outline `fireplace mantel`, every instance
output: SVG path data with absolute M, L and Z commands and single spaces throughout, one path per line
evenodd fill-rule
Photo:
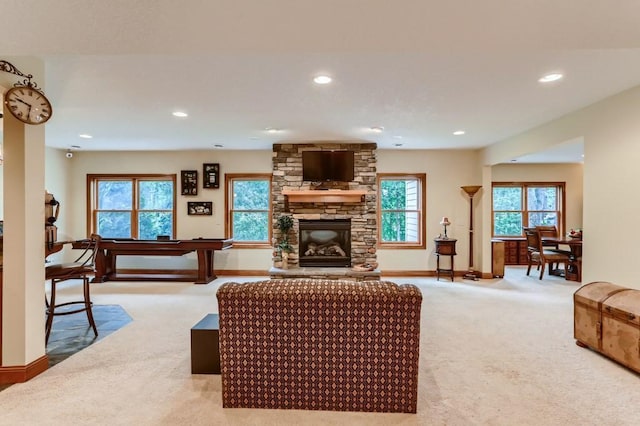
M 365 190 L 283 190 L 282 193 L 287 198 L 289 202 L 314 202 L 323 203 L 346 202 L 364 202 L 367 191 Z
M 351 230 L 351 264 L 377 263 L 376 245 L 378 228 L 377 222 L 371 218 L 371 212 L 376 212 L 377 200 L 377 162 L 376 153 L 377 145 L 373 143 L 358 143 L 329 141 L 328 142 L 292 143 L 273 144 L 271 197 L 272 207 L 271 222 L 276 223 L 279 217 L 284 214 L 291 215 L 295 220 L 306 219 L 334 219 L 349 218 L 356 222 Z M 303 170 L 302 158 L 303 152 L 310 150 L 337 150 L 335 149 L 354 151 L 354 180 L 350 182 L 312 182 L 303 180 Z M 291 237 L 292 248 L 297 255 L 289 258 L 288 267 L 299 267 L 300 250 L 299 239 Z M 275 250 L 272 258 L 274 262 L 281 260 Z M 279 230 L 275 229 L 276 240 L 280 235 Z M 296 225 L 291 234 L 299 232 Z

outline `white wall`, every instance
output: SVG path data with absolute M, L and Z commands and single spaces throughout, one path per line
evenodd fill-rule
M 640 230 L 637 219 L 640 208 L 640 201 L 632 190 L 640 179 L 640 122 L 638 118 L 640 111 L 640 85 L 585 108 L 492 146 L 483 153 L 485 164 L 494 164 L 557 143 L 583 136 L 585 148 L 583 224 L 584 230 L 583 265 L 583 283 L 594 281 L 608 281 L 628 287 L 640 288 L 640 283 L 637 279 L 634 262 Z
M 457 252 L 455 270 L 465 270 L 469 267 L 469 199 L 465 192 L 461 190 L 461 186 L 482 184 L 481 168 L 479 164 L 479 152 L 470 150 L 418 150 L 414 151 L 404 150 L 377 150 L 377 172 L 382 173 L 427 173 L 426 250 L 391 250 L 379 249 L 378 260 L 383 271 L 419 271 L 434 270 L 436 266 L 433 239 L 444 231 L 439 222 L 443 216 L 448 217 L 452 224 L 447 230 L 448 237 L 458 239 L 456 246 Z M 474 228 L 477 229 L 475 239 L 474 265 L 478 267 L 480 258 L 479 241 L 483 238 L 482 233 L 478 228 L 482 220 L 482 213 L 477 207 L 478 200 L 486 195 L 481 190 L 474 198 Z
M 64 158 L 64 152 L 60 151 L 47 158 L 47 188 L 61 201 L 61 214 L 66 222 L 59 224 L 59 231 L 73 238 L 86 237 L 86 174 L 109 173 L 175 173 L 179 176 L 180 170 L 195 169 L 199 171 L 199 193 L 195 198 L 178 195 L 177 238 L 224 237 L 224 189 L 202 189 L 202 164 L 211 162 L 220 163 L 223 180 L 225 173 L 270 173 L 272 166 L 272 151 L 234 151 L 215 151 L 145 152 L 100 152 L 78 151 L 71 160 Z M 380 250 L 378 254 L 382 269 L 389 271 L 422 271 L 435 269 L 435 258 L 433 254 L 433 238 L 443 231 L 439 223 L 441 216 L 449 217 L 453 225 L 447 229 L 450 236 L 459 239 L 456 269 L 465 270 L 468 264 L 468 199 L 459 186 L 480 183 L 480 171 L 477 152 L 460 150 L 436 151 L 377 150 L 378 172 L 427 173 L 427 250 Z M 267 270 L 271 265 L 271 249 L 235 249 L 215 253 L 215 269 L 230 270 Z M 144 267 L 155 268 L 178 268 L 193 267 L 196 258 L 192 256 L 186 259 L 177 258 L 157 258 L 151 257 L 143 259 Z M 186 201 L 213 201 L 213 216 L 188 216 L 186 212 Z M 64 169 L 69 175 L 69 183 L 66 189 L 63 184 L 55 187 L 49 180 L 63 177 L 54 175 L 55 171 Z M 123 267 L 134 266 L 141 267 L 141 259 L 124 258 L 118 261 Z M 481 220 L 480 211 L 476 210 L 476 224 Z
M 68 163 L 64 151 L 52 148 L 45 148 L 45 189 L 49 192 L 54 195 L 55 199 L 60 202 L 59 216 L 55 224 L 58 229 L 58 241 L 67 241 L 77 239 L 75 235 L 70 231 L 72 221 L 70 215 L 66 214 L 72 204 L 76 202 L 74 195 L 71 191 L 70 178 L 70 174 L 67 169 Z M 51 255 L 47 260 L 51 262 L 59 262 L 66 258 L 71 258 L 73 255 L 70 247 L 65 247 L 64 251 Z
M 47 153 L 47 189 L 61 201 L 61 215 L 57 224 L 61 236 L 74 239 L 86 237 L 86 174 L 107 173 L 175 173 L 179 176 L 180 170 L 195 169 L 199 171 L 198 197 L 178 195 L 177 238 L 224 237 L 224 189 L 202 189 L 202 163 L 220 162 L 223 182 L 225 173 L 271 173 L 272 151 L 239 151 L 123 152 L 100 152 L 78 151 L 71 160 L 64 157 L 64 151 L 49 149 Z M 447 234 L 457 240 L 456 270 L 466 270 L 468 266 L 469 242 L 469 199 L 460 187 L 464 185 L 483 184 L 479 152 L 470 150 L 377 150 L 378 173 L 427 173 L 426 249 L 397 250 L 379 249 L 378 254 L 379 267 L 388 273 L 395 271 L 433 271 L 435 267 L 434 245 L 433 239 L 443 231 L 439 221 L 445 215 L 452 221 Z M 581 166 L 550 166 L 500 165 L 493 168 L 494 180 L 550 180 L 567 182 L 567 225 L 581 224 L 582 189 Z M 237 270 L 266 271 L 271 265 L 271 249 L 234 249 L 215 253 L 215 267 L 219 270 Z M 474 265 L 476 270 L 489 272 L 491 266 L 484 266 L 491 253 L 486 248 L 483 256 L 484 240 L 490 240 L 490 234 L 483 231 L 484 214 L 481 203 L 491 194 L 482 190 L 474 197 Z M 190 268 L 195 266 L 195 255 L 182 258 L 174 257 L 121 258 L 118 263 L 124 267 L 175 268 Z M 186 201 L 213 201 L 213 216 L 187 216 Z
M 87 237 L 86 220 L 86 175 L 108 173 L 165 173 L 177 175 L 177 212 L 176 239 L 189 239 L 198 237 L 213 238 L 223 238 L 225 233 L 224 226 L 225 215 L 224 206 L 224 173 L 271 173 L 271 151 L 210 151 L 103 152 L 77 151 L 71 159 L 64 159 L 70 178 L 69 194 L 71 199 L 63 207 L 69 221 L 68 233 L 76 238 Z M 215 268 L 225 270 L 267 270 L 271 265 L 271 249 L 235 249 L 215 252 Z M 176 257 L 119 258 L 117 263 L 123 267 L 170 268 L 194 268 L 196 263 L 195 253 L 182 258 Z M 202 173 L 203 163 L 219 163 L 221 168 L 221 187 L 217 189 L 202 189 Z M 198 196 L 180 196 L 180 170 L 198 170 Z M 213 201 L 213 216 L 187 216 L 187 201 Z

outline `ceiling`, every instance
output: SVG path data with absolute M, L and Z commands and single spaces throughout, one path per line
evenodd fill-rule
M 46 126 L 46 145 L 62 149 L 115 150 L 271 149 L 272 143 L 307 141 L 374 141 L 383 149 L 464 149 L 484 147 L 640 84 L 640 2 L 634 0 L 610 2 L 561 1 L 453 0 L 447 2 L 427 0 L 327 0 L 323 2 L 304 0 L 190 0 L 182 3 L 165 0 L 55 1 L 26 0 L 3 2 L 0 13 L 3 38 L 0 42 L 0 59 L 21 54 L 44 59 L 46 75 L 43 85 L 55 111 Z M 565 78 L 545 86 L 536 80 L 548 72 L 562 72 Z M 558 161 L 558 152 L 517 159 L 521 162 Z M 321 73 L 334 77 L 331 85 L 315 85 L 311 78 Z M 571 162 L 582 161 L 580 140 L 565 145 L 574 147 Z M 185 119 L 171 116 L 176 109 L 189 113 Z M 455 130 L 466 130 L 463 136 L 453 136 Z M 371 127 L 384 127 L 381 133 L 372 132 Z M 93 139 L 81 139 L 80 134 L 91 134 Z

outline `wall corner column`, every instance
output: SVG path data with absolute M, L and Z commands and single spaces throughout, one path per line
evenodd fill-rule
M 0 309 L 2 332 L 0 367 L 0 384 L 25 381 L 48 368 L 44 335 L 44 295 L 45 291 L 44 258 L 45 243 L 44 236 L 45 125 L 26 125 L 12 116 L 3 102 L 3 185 L 2 194 L 4 202 L 3 215 L 4 224 L 3 253 L 2 305 Z M 19 69 L 35 75 L 34 80 L 43 81 L 44 70 L 42 61 L 32 58 L 10 59 Z M 15 76 L 2 72 L 0 83 L 3 92 L 15 82 Z

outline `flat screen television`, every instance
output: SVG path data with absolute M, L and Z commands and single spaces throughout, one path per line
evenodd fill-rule
M 303 151 L 302 156 L 302 160 L 303 180 L 315 182 L 326 181 L 336 181 L 349 182 L 354 180 L 354 151 Z

